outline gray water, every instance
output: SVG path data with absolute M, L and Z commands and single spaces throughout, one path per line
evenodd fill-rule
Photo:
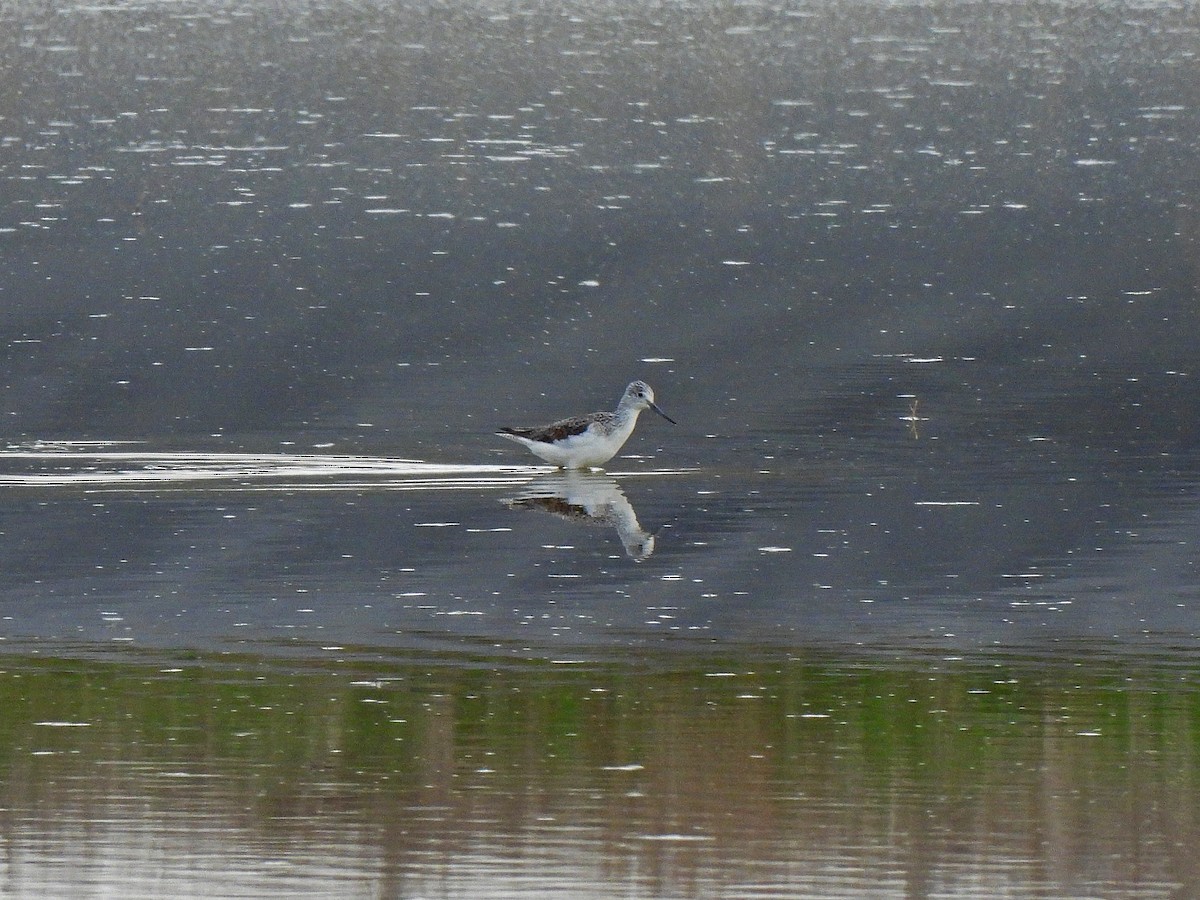
M 1200 17 L 1192 5 L 1099 3 L 239 4 L 147 2 L 100 4 L 0 3 L 0 413 L 0 630 L 9 693 L 1 876 L 12 894 L 188 894 L 202 875 L 222 895 L 312 891 L 381 896 L 837 896 L 872 889 L 889 896 L 1186 896 L 1195 891 L 1198 576 L 1197 171 Z M 645 378 L 678 427 L 649 415 L 605 473 L 554 474 L 492 431 L 612 406 L 632 378 Z M 179 813 L 162 786 L 202 784 L 190 801 L 212 851 L 164 841 Z M 338 710 L 404 707 L 376 720 Z

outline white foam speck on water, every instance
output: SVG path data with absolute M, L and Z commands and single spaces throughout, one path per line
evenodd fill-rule
M 648 834 L 639 836 L 639 840 L 658 842 L 707 842 L 715 839 L 707 835 L 695 835 L 672 833 L 666 833 L 664 834 Z

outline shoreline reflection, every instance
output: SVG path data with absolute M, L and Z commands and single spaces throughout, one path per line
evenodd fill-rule
M 1142 659 L 1111 665 L 1088 659 L 1032 667 L 1010 656 L 981 665 L 865 665 L 854 657 L 709 651 L 640 657 L 641 665 L 463 667 L 379 655 L 370 664 L 267 667 L 250 654 L 241 661 L 169 657 L 150 663 L 119 653 L 106 661 L 0 656 L 0 747 L 4 896 L 79 896 L 79 885 L 112 896 L 191 896 L 202 882 L 210 895 L 440 897 L 551 896 L 605 898 L 794 896 L 796 884 L 812 886 L 805 896 L 1197 896 L 1195 793 L 1185 788 L 1200 779 L 1193 684 Z

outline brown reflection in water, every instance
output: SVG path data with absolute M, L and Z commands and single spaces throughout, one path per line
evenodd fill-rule
M 543 667 L 510 670 L 398 667 L 381 676 L 330 670 L 302 674 L 9 660 L 0 682 L 3 878 L 9 894 L 55 893 L 70 887 L 158 893 L 237 890 L 391 896 L 491 896 L 510 891 L 579 896 L 744 896 L 803 887 L 813 896 L 835 896 L 867 888 L 882 896 L 1071 894 L 1181 896 L 1200 890 L 1197 863 L 1200 712 L 1190 679 L 1172 671 L 878 668 L 791 660 L 692 661 L 671 672 Z

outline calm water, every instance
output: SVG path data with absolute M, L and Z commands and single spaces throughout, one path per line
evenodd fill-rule
M 0 2 L 0 405 L 6 432 L 0 454 L 1 881 L 6 895 L 298 894 L 396 897 L 1195 896 L 1198 878 L 1200 398 L 1196 367 L 1200 13 L 1169 3 L 426 4 L 149 2 L 94 5 Z M 608 473 L 552 474 L 491 431 L 611 406 L 632 377 L 645 377 L 678 427 L 648 416 Z
M 4 858 L 0 871 L 11 894 L 158 896 L 205 895 L 657 897 L 904 896 L 1189 896 L 1200 883 L 1195 854 L 1200 709 L 1188 674 L 1146 668 L 1009 663 L 980 669 L 932 660 L 899 666 L 826 657 L 731 652 L 602 666 L 471 667 L 461 659 L 419 664 L 318 664 L 285 673 L 250 660 L 190 659 L 168 667 L 129 659 L 90 663 L 6 658 L 3 685 Z

